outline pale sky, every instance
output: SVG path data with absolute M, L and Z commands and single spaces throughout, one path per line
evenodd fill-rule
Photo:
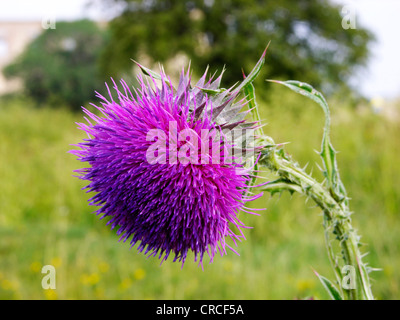
M 400 97 L 400 64 L 399 60 L 400 54 L 400 0 L 330 0 L 354 8 L 356 25 L 364 25 L 377 35 L 377 42 L 371 47 L 373 55 L 366 70 L 359 74 L 355 75 L 355 83 L 360 86 L 362 92 L 369 98 L 379 97 L 388 98 Z M 47 18 L 54 18 L 58 20 L 72 20 L 86 17 L 94 19 L 106 19 L 112 17 L 113 13 L 108 10 L 85 6 L 89 0 L 0 0 L 0 21 L 9 20 L 41 20 Z M 341 21 L 338 21 L 338 27 L 341 27 Z
M 334 0 L 338 3 L 355 7 L 356 19 L 356 23 L 366 27 L 376 35 L 377 41 L 371 47 L 372 56 L 369 63 L 367 70 L 357 75 L 356 77 L 365 95 L 372 98 L 376 97 L 391 98 L 400 97 L 400 4 L 400 0 Z

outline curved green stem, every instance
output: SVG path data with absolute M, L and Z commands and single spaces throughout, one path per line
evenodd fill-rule
M 276 146 L 271 140 L 269 144 L 262 152 L 262 156 L 260 159 L 260 164 L 268 168 L 280 177 L 279 181 L 273 182 L 266 187 L 265 190 L 272 191 L 279 188 L 279 191 L 285 190 L 296 191 L 305 195 L 310 198 L 322 209 L 324 216 L 325 239 L 329 258 L 342 293 L 345 299 L 358 300 L 369 299 L 373 299 L 368 274 L 365 266 L 362 261 L 362 257 L 359 247 L 359 238 L 351 224 L 350 213 L 349 209 L 345 202 L 339 200 L 333 196 L 329 190 L 305 172 L 290 158 L 283 154 L 282 150 L 277 150 Z M 342 283 L 343 279 L 342 268 L 349 265 L 354 270 L 355 276 L 354 282 L 351 288 L 343 288 Z M 337 256 L 341 256 L 335 253 L 331 241 L 333 237 L 338 240 L 341 248 L 342 263 L 339 263 Z

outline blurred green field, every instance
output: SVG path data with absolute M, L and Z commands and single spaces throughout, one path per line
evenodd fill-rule
M 300 299 L 312 296 L 318 299 L 329 298 L 312 271 L 312 267 L 325 277 L 334 278 L 325 249 L 321 213 L 311 202 L 305 203 L 304 198 L 285 194 L 271 198 L 268 194 L 255 202 L 251 206 L 267 208 L 259 217 L 241 213 L 241 220 L 255 228 L 246 230 L 246 240 L 238 245 L 239 257 L 230 251 L 225 257 L 217 256 L 212 264 L 205 260 L 204 271 L 189 257 L 182 270 L 180 264 L 168 260 L 160 266 L 158 259 L 148 259 L 126 243 L 118 243 L 118 236 L 92 213 L 93 209 L 87 205 L 88 195 L 81 190 L 85 183 L 73 177 L 72 171 L 82 166 L 68 151 L 85 136 L 74 124 L 82 121 L 82 114 L 74 114 L 64 109 L 54 110 L 48 107 L 36 109 L 30 106 L 29 100 L 10 100 L 0 101 L 0 299 Z M 365 261 L 384 270 L 373 274 L 373 291 L 377 299 L 400 299 L 400 273 L 400 120 L 387 119 L 366 109 L 350 109 L 343 100 L 331 105 L 333 120 L 332 143 L 339 152 L 338 159 L 341 176 L 352 200 L 353 222 L 367 245 L 365 250 L 370 252 Z M 316 104 L 283 88 L 274 87 L 269 100 L 262 103 L 262 117 L 267 124 L 264 130 L 278 142 L 291 142 L 286 148 L 302 164 L 309 162 L 308 169 L 321 176 L 314 162 L 320 162 L 315 150 L 319 150 L 322 131 L 323 113 Z M 57 270 L 55 290 L 43 290 L 41 284 L 42 278 L 41 267 L 52 264 Z

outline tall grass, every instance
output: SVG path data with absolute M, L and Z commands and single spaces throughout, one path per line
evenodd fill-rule
M 31 108 L 28 100 L 0 102 L 0 299 L 287 299 L 306 298 L 312 294 L 321 299 L 328 298 L 312 271 L 313 267 L 326 276 L 333 278 L 325 248 L 320 211 L 302 198 L 285 194 L 271 198 L 268 194 L 251 205 L 268 209 L 258 217 L 241 213 L 241 220 L 255 228 L 245 231 L 246 239 L 237 247 L 240 257 L 231 252 L 225 257 L 216 257 L 213 264 L 205 263 L 204 271 L 188 258 L 184 267 L 167 259 L 160 267 L 158 259 L 148 259 L 126 243 L 118 243 L 118 236 L 93 214 L 86 202 L 89 196 L 79 189 L 84 186 L 83 182 L 73 177 L 73 170 L 82 166 L 67 151 L 85 136 L 76 128 L 75 121 L 82 121 L 82 116 L 63 109 L 54 110 L 49 107 L 38 109 Z M 374 295 L 379 299 L 399 299 L 400 271 L 400 183 L 400 124 L 369 111 L 363 112 L 351 109 L 343 101 L 340 106 L 330 102 L 333 117 L 332 132 L 333 144 L 339 152 L 338 159 L 341 176 L 352 200 L 353 224 L 358 227 L 370 254 L 364 260 L 384 270 L 372 275 Z M 323 124 L 323 114 L 317 106 L 281 88 L 273 88 L 270 98 L 262 104 L 262 117 L 268 125 L 263 130 L 277 142 L 292 142 L 286 148 L 304 165 L 309 162 L 308 170 L 318 171 L 315 163 L 320 161 L 313 149 L 319 150 Z M 49 263 L 56 268 L 56 290 L 43 290 L 41 268 Z

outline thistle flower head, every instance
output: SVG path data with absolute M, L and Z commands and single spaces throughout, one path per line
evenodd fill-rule
M 172 252 L 175 259 L 184 263 L 189 251 L 194 252 L 194 259 L 202 262 L 206 252 L 212 260 L 217 252 L 226 253 L 226 248 L 231 248 L 226 242 L 226 238 L 230 238 L 234 244 L 243 237 L 242 229 L 247 227 L 239 220 L 239 211 L 251 212 L 246 210 L 245 203 L 261 195 L 249 196 L 248 186 L 251 170 L 245 166 L 246 154 L 249 144 L 243 140 L 244 132 L 252 131 L 254 124 L 245 121 L 246 113 L 240 111 L 245 103 L 241 100 L 236 103 L 236 93 L 232 90 L 220 90 L 219 86 L 222 74 L 217 78 L 206 81 L 206 72 L 196 85 L 192 86 L 189 70 L 181 73 L 177 88 L 172 87 L 171 80 L 162 72 L 158 77 L 151 73 L 149 78 L 138 77 L 140 86 L 132 91 L 123 80 L 119 88 L 114 82 L 114 89 L 118 98 L 98 96 L 101 100 L 101 106 L 95 106 L 101 113 L 101 117 L 84 108 L 88 123 L 79 123 L 79 128 L 87 133 L 89 137 L 77 145 L 81 149 L 71 151 L 80 161 L 89 163 L 89 167 L 77 170 L 81 178 L 89 182 L 85 189 L 96 194 L 89 200 L 91 204 L 99 207 L 96 212 L 101 218 L 108 217 L 112 229 L 117 228 L 117 233 L 124 242 L 129 239 L 132 246 L 138 244 L 137 250 L 153 256 L 158 255 L 160 259 L 166 260 Z M 234 139 L 225 139 L 234 129 L 236 134 Z M 146 74 L 147 69 L 139 65 Z

